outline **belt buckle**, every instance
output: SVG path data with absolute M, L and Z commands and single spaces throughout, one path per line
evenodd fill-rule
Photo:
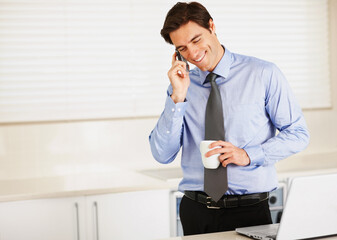
M 206 204 L 207 208 L 212 209 L 220 209 L 220 207 L 212 206 L 211 205 L 211 197 L 207 196 L 206 199 L 207 200 Z

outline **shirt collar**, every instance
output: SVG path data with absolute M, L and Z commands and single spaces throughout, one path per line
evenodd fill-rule
M 214 73 L 224 78 L 227 78 L 229 73 L 230 67 L 232 63 L 232 54 L 228 49 L 223 46 L 225 52 L 223 56 L 213 71 L 213 73 Z M 200 72 L 200 81 L 203 85 L 205 82 L 206 76 L 211 72 L 207 71 L 203 71 L 199 70 Z

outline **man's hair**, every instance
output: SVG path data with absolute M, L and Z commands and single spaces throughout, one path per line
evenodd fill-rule
M 209 24 L 209 20 L 212 19 L 213 20 L 211 16 L 207 10 L 204 6 L 197 2 L 192 2 L 188 3 L 184 2 L 178 2 L 171 8 L 167 14 L 163 27 L 161 31 L 161 35 L 167 43 L 173 44 L 169 34 L 174 31 L 181 27 L 182 25 L 187 24 L 190 20 L 196 23 L 202 27 L 209 29 L 210 25 Z

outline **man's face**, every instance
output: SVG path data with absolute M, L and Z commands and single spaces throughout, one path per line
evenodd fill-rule
M 170 33 L 170 37 L 172 41 L 176 48 L 186 60 L 197 66 L 197 67 L 203 71 L 213 71 L 216 66 L 220 60 L 223 54 L 223 49 L 217 38 L 215 34 L 215 27 L 213 22 L 210 18 L 210 29 L 207 29 L 190 20 L 187 24 L 183 25 L 178 29 Z

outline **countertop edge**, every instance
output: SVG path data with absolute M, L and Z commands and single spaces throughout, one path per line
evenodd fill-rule
M 162 190 L 177 191 L 180 178 L 165 180 L 147 176 L 138 172 L 123 171 L 118 173 L 109 173 L 99 174 L 95 173 L 80 175 L 59 176 L 46 178 L 32 179 L 0 180 L 0 202 L 7 202 L 27 200 L 52 198 L 77 197 L 95 195 L 141 191 Z M 336 173 L 337 171 L 337 166 L 336 168 L 308 170 L 302 171 L 296 171 L 278 172 L 278 181 L 287 181 L 287 179 L 295 176 L 299 176 L 323 174 Z

